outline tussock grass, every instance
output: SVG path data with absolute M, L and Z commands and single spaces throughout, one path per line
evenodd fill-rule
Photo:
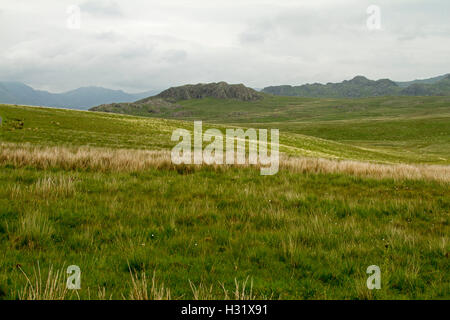
M 83 170 L 108 171 L 138 171 L 150 168 L 165 167 L 171 164 L 170 153 L 163 151 L 152 151 L 136 150 L 81 147 L 42 147 L 27 145 L 22 146 L 2 143 L 0 146 L 0 163 L 7 165 L 12 165 L 17 167 L 32 166 L 40 169 L 59 168 L 67 170 L 75 170 L 79 169 Z M 41 182 L 40 189 L 44 189 L 54 183 L 48 180 L 47 183 Z
M 132 271 L 130 267 L 130 273 L 132 285 L 132 289 L 129 296 L 129 300 L 170 300 L 171 296 L 170 289 L 166 288 L 163 283 L 159 284 L 156 278 L 156 272 L 154 272 L 150 283 L 148 280 L 145 271 L 141 271 L 140 274 L 135 271 Z
M 208 286 L 201 282 L 200 284 L 196 286 L 193 282 L 189 280 L 189 284 L 193 294 L 193 299 L 196 300 L 212 300 L 214 299 L 213 286 Z
M 39 248 L 49 242 L 56 231 L 54 225 L 48 218 L 48 214 L 36 209 L 26 208 L 23 213 L 18 215 L 18 219 L 10 223 L 6 223 L 6 231 L 10 240 L 16 247 L 23 248 L 34 249 Z
M 44 198 L 49 197 L 65 197 L 73 195 L 75 191 L 74 178 L 61 175 L 60 176 L 54 177 L 50 176 L 39 179 L 34 185 L 30 186 L 30 191 L 36 195 L 40 196 Z
M 255 300 L 259 299 L 270 300 L 272 296 L 268 298 L 266 297 L 261 297 L 257 295 L 253 292 L 253 279 L 250 280 L 250 284 L 248 284 L 249 278 L 248 276 L 244 281 L 238 281 L 235 277 L 234 282 L 235 286 L 233 290 L 228 290 L 224 283 L 218 283 L 223 292 L 223 295 L 216 293 L 214 289 L 213 285 L 208 286 L 201 282 L 197 287 L 193 282 L 189 280 L 189 284 L 192 291 L 194 300 L 214 300 L 218 299 L 227 300 Z
M 2 143 L 0 147 L 0 164 L 18 167 L 32 166 L 40 169 L 59 168 L 67 170 L 91 170 L 103 172 L 108 171 L 140 171 L 152 168 L 168 168 L 187 173 L 193 172 L 197 166 L 192 165 L 172 165 L 170 151 L 154 151 L 127 149 L 115 149 L 84 147 L 39 147 L 39 146 Z M 349 160 L 335 160 L 316 158 L 290 157 L 281 154 L 280 161 L 280 169 L 294 172 L 319 174 L 340 173 L 361 177 L 367 177 L 381 179 L 387 178 L 396 179 L 421 179 L 450 182 L 450 166 L 440 165 L 383 164 Z M 36 190 L 45 193 L 52 191 L 62 195 L 73 192 L 73 180 L 50 180 L 46 179 L 39 182 L 36 186 Z M 210 165 L 215 168 L 226 168 L 230 166 Z M 260 169 L 259 164 L 253 167 Z M 244 168 L 249 165 L 239 165 Z
M 385 178 L 400 179 L 420 179 L 441 181 L 446 182 L 450 181 L 450 166 L 440 165 L 425 165 L 419 164 L 415 165 L 407 164 L 385 164 L 348 160 L 333 160 L 317 158 L 304 158 L 286 157 L 281 160 L 280 167 L 296 172 L 309 173 L 320 173 L 324 174 L 335 173 L 340 173 L 363 177 L 377 178 L 381 179 Z
M 18 291 L 18 296 L 20 300 L 63 300 L 67 298 L 68 292 L 63 276 L 64 274 L 63 270 L 54 271 L 52 266 L 50 266 L 47 276 L 43 280 L 40 267 L 38 262 L 37 268 L 33 268 L 33 273 L 30 277 L 24 272 L 20 266 L 18 266 L 19 269 L 23 274 L 27 281 L 25 287 Z
M 253 279 L 250 280 L 250 283 L 248 288 L 247 286 L 249 278 L 248 276 L 243 282 L 239 282 L 235 277 L 234 283 L 235 281 L 235 288 L 233 292 L 229 293 L 229 292 L 222 283 L 222 287 L 225 295 L 224 299 L 226 300 L 230 299 L 239 300 L 254 300 L 258 299 L 256 295 L 254 295 L 253 290 Z
M 33 211 L 22 215 L 19 219 L 19 229 L 18 236 L 27 239 L 34 240 L 38 240 L 47 239 L 54 233 L 54 229 L 50 223 L 48 217 L 43 213 L 39 211 Z
M 0 112 L 6 121 L 0 132 L 0 298 L 11 299 L 92 299 L 225 299 L 268 299 L 275 297 L 282 299 L 447 299 L 450 293 L 448 268 L 450 195 L 448 166 L 390 164 L 403 162 L 448 164 L 448 118 L 385 123 L 387 119 L 365 123 L 359 120 L 377 107 L 380 115 L 388 111 L 382 106 L 359 107 L 361 100 L 349 101 L 361 117 L 339 123 L 339 101 L 328 101 L 329 107 L 305 101 L 305 109 L 295 116 L 289 106 L 285 117 L 266 125 L 280 130 L 281 151 L 298 150 L 281 158 L 280 171 L 275 176 L 261 176 L 257 166 L 240 166 L 172 165 L 169 151 L 175 144 L 169 140 L 174 128 L 192 129 L 192 123 L 185 122 L 42 108 L 0 106 Z M 81 267 L 82 289 L 64 293 L 62 272 L 55 274 L 67 262 Z M 366 267 L 374 264 L 380 266 L 382 273 L 382 289 L 370 291 L 366 286 Z M 56 267 L 41 274 L 32 268 L 38 259 Z M 319 114 L 335 123 L 305 124 L 305 116 L 314 118 Z M 427 98 L 422 108 L 427 114 L 441 105 L 441 111 L 448 110 L 449 104 L 430 105 Z M 7 119 L 23 119 L 24 127 L 11 129 Z M 256 116 L 249 113 L 240 125 L 259 128 L 263 123 L 245 124 Z M 304 136 L 310 130 L 316 131 L 321 139 Z M 144 270 L 158 270 L 158 277 L 144 274 Z M 390 111 L 404 110 L 394 103 Z M 277 112 L 271 103 L 267 109 L 270 113 Z M 24 274 L 15 265 L 23 266 Z M 229 114 L 228 105 L 222 111 Z
M 366 179 L 348 175 L 297 173 L 282 169 L 276 176 L 264 177 L 255 169 L 229 167 L 223 170 L 213 170 L 206 166 L 197 168 L 189 174 L 168 168 L 152 169 L 136 172 L 100 172 L 88 170 L 37 169 L 29 166 L 18 168 L 4 166 L 0 172 L 0 253 L 0 286 L 10 299 L 18 298 L 17 288 L 26 284 L 23 274 L 11 267 L 21 263 L 35 289 L 35 279 L 29 275 L 36 260 L 51 261 L 57 270 L 64 263 L 79 265 L 82 271 L 82 289 L 77 291 L 81 299 L 145 299 L 168 298 L 168 291 L 172 299 L 232 299 L 249 297 L 291 299 L 366 299 L 443 298 L 448 296 L 448 273 L 446 269 L 449 251 L 448 233 L 449 189 L 446 184 L 425 180 Z M 73 181 L 74 192 L 58 197 L 46 197 L 36 193 L 36 186 L 47 182 L 57 187 L 61 181 Z M 370 293 L 365 286 L 367 265 L 379 265 L 382 271 L 382 290 Z M 158 270 L 158 277 L 142 276 L 143 270 Z M 77 299 L 78 295 L 70 293 L 64 299 Z M 130 275 L 129 265 L 133 271 L 134 283 Z M 250 275 L 254 282 L 244 280 Z M 42 276 L 43 288 L 47 280 Z
M 55 271 L 51 265 L 47 274 L 43 279 L 40 266 L 38 262 L 36 267 L 33 267 L 32 275 L 29 276 L 19 264 L 17 267 L 22 274 L 26 281 L 25 286 L 17 291 L 19 300 L 64 300 L 74 295 L 79 298 L 77 291 L 68 290 L 65 281 L 65 274 L 63 269 Z M 126 300 L 172 300 L 171 290 L 162 283 L 158 282 L 155 270 L 150 280 L 145 271 L 138 272 L 130 268 L 130 278 L 129 283 L 131 288 L 128 296 L 121 296 Z M 231 291 L 227 289 L 223 283 L 219 283 L 221 293 L 214 292 L 213 285 L 207 286 L 202 282 L 197 286 L 189 280 L 189 285 L 192 291 L 194 300 L 215 300 L 219 299 L 226 300 L 253 300 L 261 298 L 253 293 L 253 278 L 248 285 L 249 277 L 242 281 L 234 280 L 235 287 Z M 112 300 L 112 294 L 108 295 L 108 288 L 98 286 L 97 291 L 97 299 L 102 300 Z M 272 297 L 262 297 L 266 300 L 272 299 Z M 91 299 L 89 287 L 88 292 L 89 299 Z
M 192 291 L 194 301 L 195 300 L 215 300 L 219 299 L 226 300 L 255 300 L 261 298 L 253 293 L 253 279 L 251 279 L 249 284 L 249 276 L 245 280 L 239 281 L 235 278 L 234 282 L 235 286 L 233 290 L 227 290 L 224 283 L 218 283 L 223 293 L 221 294 L 214 291 L 213 285 L 208 286 L 201 282 L 197 287 L 193 282 L 189 280 L 189 285 Z M 163 283 L 160 284 L 156 278 L 156 272 L 154 272 L 150 284 L 147 278 L 146 273 L 142 270 L 140 274 L 130 270 L 132 289 L 129 298 L 131 300 L 172 300 L 170 288 L 165 287 Z M 263 297 L 263 299 L 268 300 L 272 298 Z

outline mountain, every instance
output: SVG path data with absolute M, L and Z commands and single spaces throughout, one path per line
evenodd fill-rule
M 253 89 L 247 87 L 242 84 L 228 84 L 225 82 L 220 82 L 216 83 L 187 85 L 176 87 L 172 87 L 162 92 L 155 97 L 173 101 L 208 98 L 206 97 L 221 99 L 235 99 L 243 101 L 251 101 L 261 99 L 263 95 Z
M 415 96 L 419 95 L 424 96 L 450 96 L 450 74 L 448 74 L 443 78 L 433 83 L 421 82 L 416 82 L 410 85 L 402 90 L 402 94 L 406 95 Z
M 60 103 L 58 95 L 55 95 L 45 91 L 35 90 L 29 86 L 19 82 L 0 82 L 0 103 L 16 104 L 37 105 L 56 105 Z
M 291 86 L 287 85 L 281 86 L 273 86 L 264 88 L 262 92 L 278 95 L 294 96 L 313 97 L 347 98 L 356 98 L 372 96 L 394 95 L 400 90 L 397 84 L 391 80 L 385 79 L 374 81 L 361 76 L 357 76 L 350 80 L 346 80 L 340 83 L 333 83 L 321 84 L 317 83 L 298 86 Z
M 413 84 L 433 84 L 445 78 L 450 74 L 445 74 L 447 75 L 443 75 L 435 77 L 424 79 L 417 79 L 417 80 L 401 82 L 397 81 L 396 84 L 403 88 L 405 88 Z
M 155 91 L 150 91 L 132 94 L 119 90 L 115 90 L 98 87 L 84 87 L 62 93 L 51 93 L 46 91 L 36 90 L 29 86 L 19 82 L 0 82 L 0 103 L 13 104 L 36 105 L 42 106 L 57 107 L 86 110 L 93 106 L 106 103 L 117 102 L 126 102 L 138 100 L 156 93 Z
M 61 106 L 67 107 L 88 109 L 93 106 L 101 104 L 116 102 L 129 102 L 141 99 L 157 92 L 153 91 L 149 91 L 135 94 L 127 93 L 121 90 L 116 90 L 108 89 L 101 87 L 82 87 L 77 89 L 60 94 L 59 95 L 63 97 L 64 104 Z
M 177 110 L 182 107 L 176 102 L 184 100 L 212 98 L 219 99 L 232 99 L 240 101 L 255 101 L 263 98 L 265 95 L 241 84 L 229 84 L 225 82 L 203 84 L 187 85 L 176 87 L 172 87 L 159 93 L 158 95 L 145 98 L 132 103 L 118 103 L 104 104 L 90 109 L 90 111 L 97 111 L 119 113 L 125 114 L 144 115 L 159 113 L 169 110 L 176 112 L 182 113 L 182 110 Z
M 423 96 L 450 95 L 450 84 L 449 79 L 450 75 L 430 79 L 414 81 L 406 87 L 402 87 L 397 83 L 388 79 L 375 80 L 370 80 L 362 76 L 356 76 L 355 78 L 338 83 L 333 83 L 321 84 L 317 83 L 298 86 L 283 85 L 281 86 L 272 86 L 264 88 L 262 92 L 277 95 L 327 98 L 355 98 L 398 95 L 401 96 Z

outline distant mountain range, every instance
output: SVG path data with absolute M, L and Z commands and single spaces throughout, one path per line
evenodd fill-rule
M 125 109 L 143 109 L 144 113 L 155 111 L 160 107 L 166 107 L 180 100 L 195 99 L 210 97 L 222 99 L 235 99 L 243 101 L 251 101 L 263 98 L 264 93 L 283 96 L 294 96 L 324 98 L 356 98 L 380 96 L 450 96 L 450 74 L 444 75 L 427 79 L 404 82 L 395 82 L 388 79 L 370 80 L 363 76 L 357 76 L 352 79 L 337 83 L 320 84 L 316 83 L 297 86 L 286 85 L 266 87 L 259 92 L 240 84 L 231 85 L 223 82 L 172 87 L 156 95 L 159 91 L 150 91 L 139 93 L 127 93 L 121 90 L 115 90 L 99 87 L 84 87 L 61 93 L 51 93 L 46 91 L 36 90 L 29 86 L 19 82 L 0 82 L 0 103 L 44 106 L 88 110 L 95 106 L 100 106 L 94 110 L 104 110 L 116 112 Z
M 19 82 L 0 82 L 0 103 L 11 104 L 18 104 L 68 108 L 86 110 L 96 105 L 115 102 L 129 102 L 138 100 L 158 93 L 160 91 L 150 91 L 139 93 L 127 93 L 121 90 L 115 90 L 99 87 L 83 87 L 62 93 L 51 93 L 46 91 L 36 90 L 29 86 Z
M 433 84 L 439 81 L 444 79 L 444 78 L 449 76 L 450 74 L 446 74 L 440 76 L 424 79 L 419 79 L 411 81 L 399 82 L 397 80 L 396 84 L 404 88 L 410 86 L 408 85 L 417 84 Z
M 262 92 L 276 95 L 287 96 L 315 97 L 324 98 L 356 98 L 380 96 L 445 96 L 450 95 L 450 73 L 442 76 L 421 80 L 416 80 L 408 82 L 395 82 L 388 79 L 375 80 L 370 80 L 363 76 L 357 76 L 350 80 L 346 80 L 339 83 L 332 83 L 322 84 L 316 83 L 297 86 L 284 85 L 278 86 L 272 86 L 264 88 Z

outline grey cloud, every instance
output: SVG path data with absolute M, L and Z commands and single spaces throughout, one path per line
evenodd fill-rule
M 165 52 L 163 56 L 163 60 L 170 63 L 179 63 L 187 59 L 187 52 L 183 50 L 169 50 Z
M 250 43 L 257 43 L 264 42 L 264 40 L 268 38 L 270 34 L 271 34 L 276 30 L 276 26 L 271 22 L 267 20 L 262 20 L 247 26 L 246 30 L 241 33 L 239 37 L 239 41 L 243 44 Z
M 87 12 L 91 14 L 97 15 L 122 16 L 123 14 L 122 10 L 116 2 L 111 0 L 90 0 L 86 2 L 85 2 L 80 5 L 80 10 L 81 8 L 82 12 Z
M 444 13 L 449 7 L 450 1 L 424 0 L 377 1 L 382 9 L 382 31 L 370 33 L 366 27 L 366 8 L 372 1 L 344 0 L 339 2 L 328 0 L 316 0 L 309 3 L 285 0 L 265 1 L 242 0 L 235 4 L 197 0 L 187 5 L 182 1 L 169 0 L 156 3 L 128 0 L 119 2 L 105 1 L 86 1 L 80 7 L 95 19 L 83 19 L 81 30 L 72 31 L 65 28 L 64 8 L 56 10 L 52 1 L 43 0 L 42 4 L 31 10 L 12 10 L 13 1 L 2 7 L 3 16 L 0 20 L 0 35 L 3 45 L 0 55 L 0 74 L 2 79 L 22 81 L 38 88 L 60 91 L 88 85 L 96 85 L 136 92 L 182 84 L 215 81 L 241 82 L 254 87 L 279 84 L 299 84 L 307 82 L 340 81 L 361 73 L 370 78 L 391 78 L 397 80 L 405 80 L 450 72 L 448 61 L 450 26 Z M 19 19 L 22 23 L 11 29 L 10 25 Z M 32 18 L 40 16 L 46 23 Z
M 120 35 L 114 32 L 110 31 L 105 31 L 107 32 L 100 32 L 94 35 L 95 39 L 103 41 L 110 41 L 114 42 L 120 40 Z

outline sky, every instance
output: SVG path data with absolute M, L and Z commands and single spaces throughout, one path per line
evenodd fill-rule
M 133 0 L 27 0 L 0 0 L 0 80 L 23 82 L 37 89 L 60 92 L 83 86 L 100 86 L 134 92 L 163 89 L 183 84 L 225 81 L 231 83 L 242 83 L 255 89 L 271 85 L 339 82 L 361 74 L 371 79 L 388 78 L 399 82 L 450 73 L 450 1 L 446 0 L 304 0 L 194 0 L 137 1 Z

